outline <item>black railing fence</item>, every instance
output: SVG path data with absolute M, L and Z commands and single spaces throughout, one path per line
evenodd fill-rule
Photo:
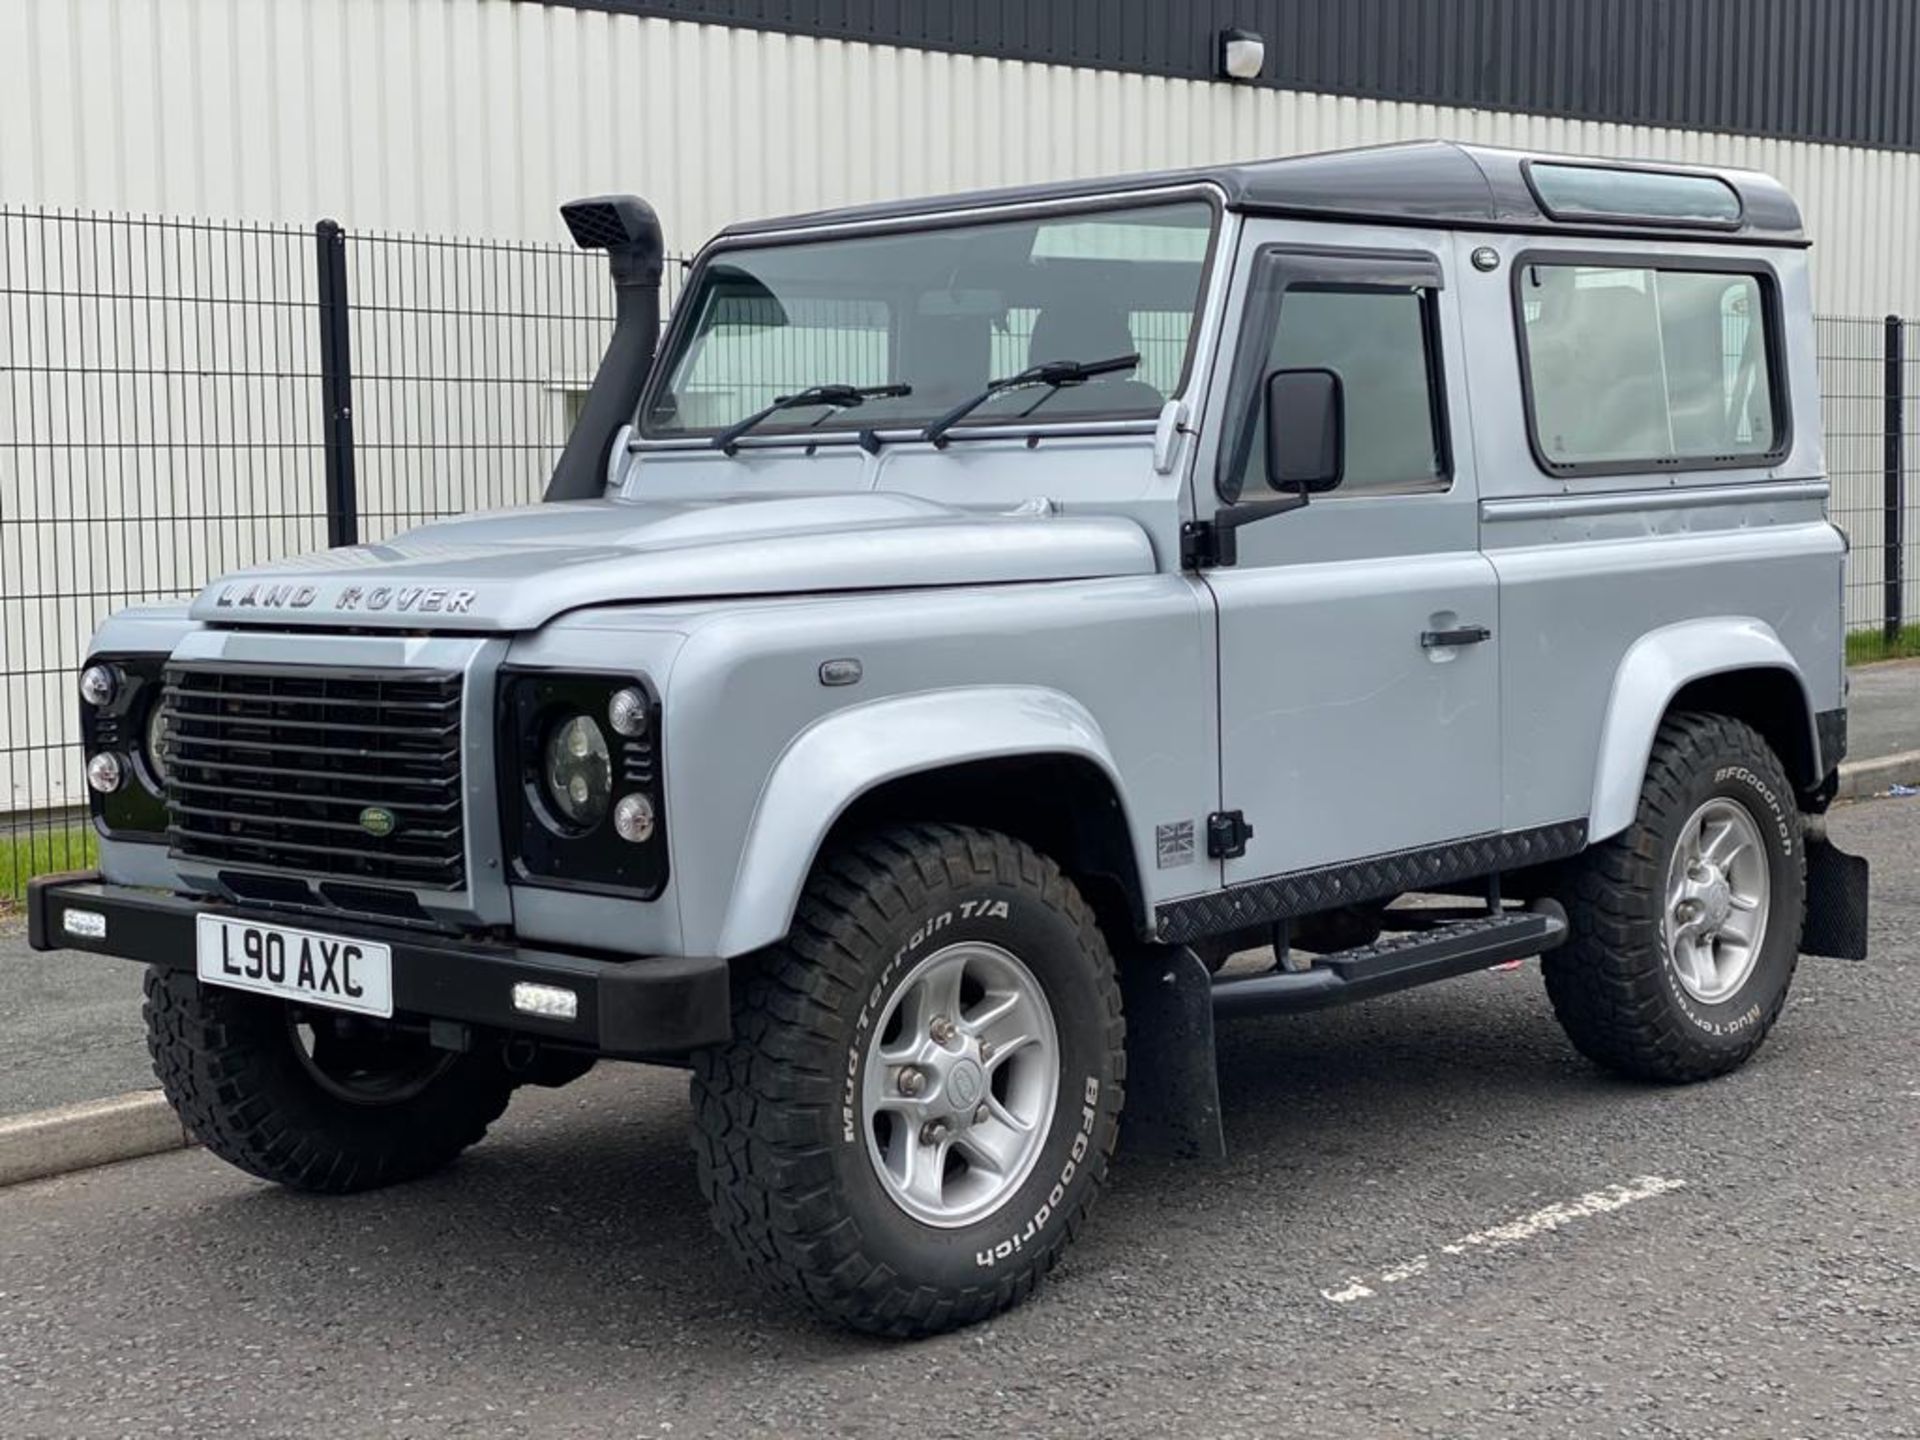
M 84 865 L 90 853 L 75 740 L 74 676 L 90 634 L 106 614 L 132 603 L 181 599 L 224 570 L 337 543 L 378 540 L 426 519 L 537 499 L 564 442 L 611 328 L 612 296 L 603 257 L 568 247 L 361 233 L 323 222 L 310 229 L 0 208 L 0 907 L 31 872 Z M 1896 630 L 1916 615 L 1915 508 L 1907 497 L 1920 483 L 1920 325 L 1824 316 L 1817 324 L 1834 516 L 1853 540 L 1846 611 L 1850 628 Z M 745 390 L 765 377 L 723 376 Z M 668 302 L 683 268 L 668 265 Z
M 91 853 L 74 753 L 73 675 L 92 630 L 106 614 L 133 603 L 184 599 L 224 570 L 353 540 L 378 540 L 429 518 L 538 499 L 610 332 L 613 306 L 604 257 L 569 247 L 357 233 L 323 221 L 312 229 L 0 208 L 0 909 L 31 873 L 83 864 Z M 668 266 L 669 299 L 682 267 Z
M 1830 515 L 1849 537 L 1851 547 L 1846 582 L 1846 619 L 1850 630 L 1880 630 L 1891 640 L 1920 619 L 1920 555 L 1915 548 L 1920 538 L 1920 358 L 1920 323 L 1891 316 L 1881 319 L 1822 316 L 1816 320 L 1827 468 L 1832 488 Z

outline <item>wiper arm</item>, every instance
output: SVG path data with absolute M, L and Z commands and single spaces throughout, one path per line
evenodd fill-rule
M 944 449 L 946 433 L 975 410 L 1000 393 L 1029 386 L 1045 386 L 1052 392 L 1064 387 L 1080 384 L 1097 376 L 1135 369 L 1142 358 L 1137 352 L 1132 354 L 1085 362 L 1068 360 L 1045 362 L 1013 375 L 989 381 L 985 388 L 926 427 L 920 438 Z
M 811 387 L 790 395 L 776 397 L 772 403 L 714 435 L 710 444 L 730 456 L 736 451 L 740 438 L 775 414 L 788 409 L 824 406 L 837 410 L 855 407 L 870 398 L 907 396 L 913 392 L 909 384 L 892 384 L 860 387 L 842 384 L 825 384 Z

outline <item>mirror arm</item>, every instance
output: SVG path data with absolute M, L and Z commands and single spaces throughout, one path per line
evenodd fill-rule
M 1309 494 L 1304 490 L 1273 500 L 1235 503 L 1219 508 L 1210 519 L 1184 523 L 1181 532 L 1181 560 L 1183 569 L 1195 569 L 1234 566 L 1237 562 L 1237 530 L 1243 526 L 1304 508 L 1309 502 Z

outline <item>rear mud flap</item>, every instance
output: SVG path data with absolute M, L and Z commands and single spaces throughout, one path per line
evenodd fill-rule
M 1800 950 L 1805 955 L 1857 960 L 1867 959 L 1869 863 L 1863 858 L 1847 854 L 1823 836 L 1809 835 L 1807 843 L 1807 896 Z
M 1215 1057 L 1212 979 L 1203 962 L 1186 947 L 1154 947 L 1123 958 L 1120 970 L 1127 1029 L 1128 1071 L 1122 1133 L 1122 1153 L 1176 1159 L 1224 1160 L 1225 1152 Z

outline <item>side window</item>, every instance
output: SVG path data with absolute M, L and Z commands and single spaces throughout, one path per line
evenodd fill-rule
M 1425 294 L 1404 290 L 1324 289 L 1301 286 L 1288 289 L 1283 299 L 1267 369 L 1326 368 L 1341 377 L 1345 411 L 1345 470 L 1337 496 L 1371 493 L 1408 493 L 1446 489 L 1448 482 L 1436 411 L 1439 386 L 1431 368 L 1435 348 L 1429 333 L 1429 300 Z M 1264 455 L 1264 432 L 1258 433 L 1254 455 Z
M 1286 285 L 1270 322 L 1250 311 L 1249 324 L 1270 324 L 1271 339 L 1256 369 L 1242 366 L 1249 417 L 1222 493 L 1250 496 L 1265 492 L 1265 418 L 1260 400 L 1265 375 L 1277 369 L 1327 369 L 1340 376 L 1345 420 L 1343 480 L 1328 498 L 1442 491 L 1450 486 L 1434 292 L 1430 287 L 1300 279 Z
M 1777 453 L 1782 433 L 1766 292 L 1759 275 L 1648 266 L 1526 263 L 1518 271 L 1518 303 L 1534 443 L 1544 465 L 1557 472 L 1706 468 L 1760 460 Z

